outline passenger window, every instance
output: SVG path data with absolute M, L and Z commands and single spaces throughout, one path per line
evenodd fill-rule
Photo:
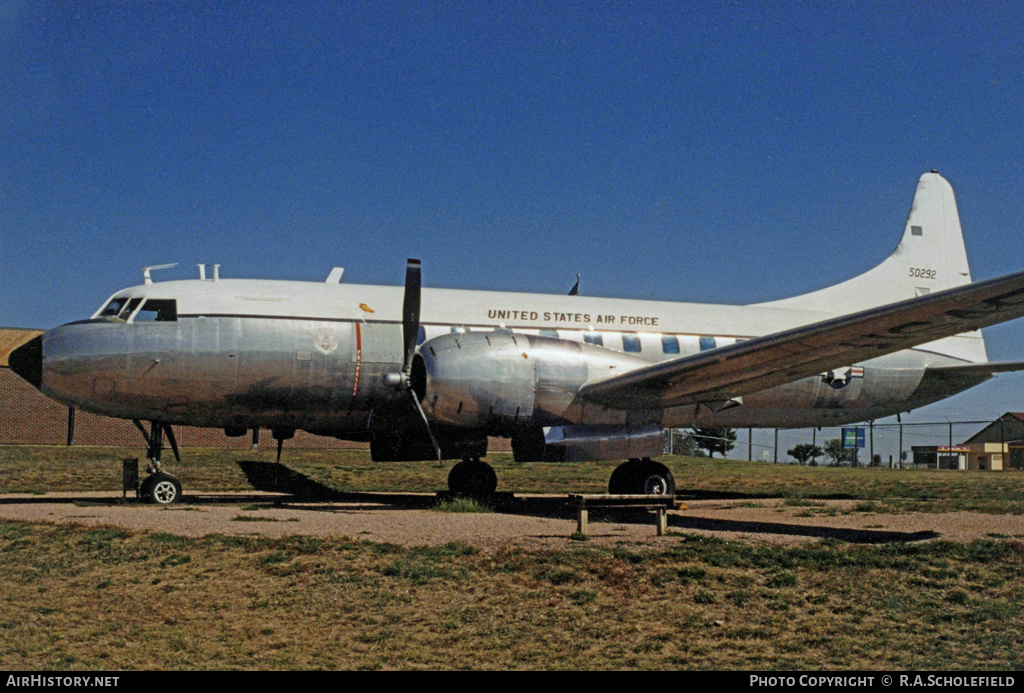
M 553 338 L 558 339 L 558 334 L 557 330 L 541 329 L 539 333 L 540 336 Z
M 596 332 L 587 332 L 589 333 L 584 333 L 583 337 L 585 342 L 599 346 L 603 346 L 603 338 L 601 334 Z
M 663 353 L 668 354 L 680 354 L 680 347 L 678 337 L 673 335 L 662 335 L 662 345 Z
M 177 320 L 176 305 L 176 301 L 172 299 L 149 299 L 143 306 L 135 317 L 134 322 L 146 322 L 153 321 L 168 322 Z
M 699 345 L 700 351 L 704 351 L 714 349 L 716 348 L 716 339 L 713 337 L 703 337 L 703 336 L 699 338 Z
M 641 344 L 639 336 L 635 334 L 628 334 L 624 333 L 622 336 L 623 346 L 623 351 L 631 353 L 637 353 L 641 352 Z

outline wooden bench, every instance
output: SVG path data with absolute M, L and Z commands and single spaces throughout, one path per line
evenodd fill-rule
M 672 496 L 652 495 L 579 494 L 569 494 L 569 501 L 577 512 L 577 532 L 582 535 L 587 533 L 589 518 L 589 509 L 594 508 L 632 508 L 653 511 L 656 517 L 657 536 L 663 536 L 667 530 L 667 510 L 685 507 Z

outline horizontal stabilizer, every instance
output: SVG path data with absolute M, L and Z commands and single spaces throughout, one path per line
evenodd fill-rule
M 926 371 L 930 373 L 946 373 L 954 375 L 992 375 L 996 373 L 1005 372 L 1024 371 L 1024 361 L 1016 361 L 1012 362 L 995 362 L 975 363 L 948 365 L 929 366 Z

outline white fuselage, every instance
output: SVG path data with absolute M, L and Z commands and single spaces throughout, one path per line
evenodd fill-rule
M 375 408 L 395 399 L 395 393 L 381 383 L 384 375 L 402 368 L 402 287 L 303 282 L 222 279 L 160 282 L 124 289 L 110 299 L 130 308 L 119 317 L 99 317 L 53 329 L 44 336 L 42 391 L 60 401 L 111 416 L 213 427 L 302 429 L 341 437 L 364 438 Z M 583 343 L 588 351 L 584 381 L 826 319 L 829 313 L 783 306 L 731 306 L 463 290 L 423 289 L 420 342 L 455 332 L 502 332 L 561 340 L 544 344 Z M 641 413 L 575 405 L 567 399 L 564 407 L 522 425 L 580 424 L 591 425 L 652 423 L 665 427 L 708 425 L 768 427 L 822 426 L 873 419 L 918 407 L 979 383 L 984 377 L 939 384 L 922 382 L 925 366 L 961 362 L 958 352 L 969 353 L 979 336 L 973 333 L 859 364 L 836 364 L 829 372 L 745 397 L 741 405 L 719 412 L 697 404 Z M 143 320 L 148 301 L 174 302 L 174 319 Z M 506 423 L 488 434 L 508 435 Z

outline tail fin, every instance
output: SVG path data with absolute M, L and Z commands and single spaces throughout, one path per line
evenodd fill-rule
M 901 240 L 892 254 L 880 264 L 863 274 L 833 286 L 818 291 L 760 305 L 814 310 L 836 315 L 841 315 L 972 283 L 954 194 L 951 185 L 936 172 L 932 171 L 921 176 Z M 942 340 L 942 353 L 977 362 L 988 360 L 980 332 L 962 336 L 972 338 L 967 343 L 960 337 Z

